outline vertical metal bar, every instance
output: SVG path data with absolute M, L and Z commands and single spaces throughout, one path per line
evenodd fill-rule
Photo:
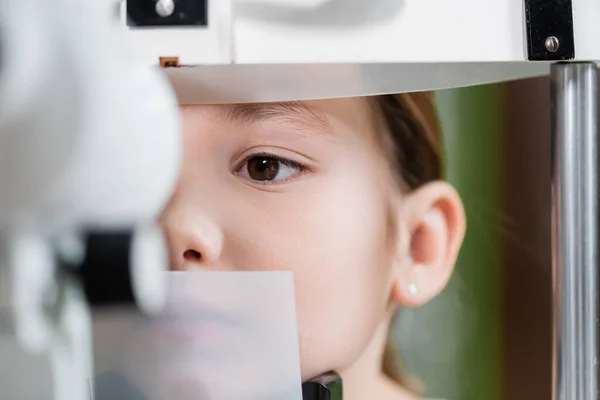
M 584 330 L 586 334 L 584 349 L 583 365 L 585 378 L 584 399 L 598 400 L 600 396 L 598 382 L 598 311 L 598 257 L 599 253 L 598 244 L 598 144 L 598 68 L 596 63 L 588 63 L 584 69 L 586 83 L 580 92 L 580 103 L 585 104 L 583 116 L 585 118 L 582 156 L 585 161 L 584 170 L 582 175 L 584 179 L 582 187 L 583 204 L 582 209 L 585 231 L 584 235 L 585 239 L 582 243 L 583 263 L 585 270 L 582 283 L 584 291 Z
M 597 304 L 598 292 L 597 271 L 598 261 L 597 202 L 597 66 L 593 63 L 558 63 L 551 66 L 552 99 L 552 221 L 554 296 L 554 400 L 598 400 L 598 378 L 597 373 L 598 351 Z

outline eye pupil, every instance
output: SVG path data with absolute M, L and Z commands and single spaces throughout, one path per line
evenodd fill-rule
M 250 178 L 257 181 L 270 181 L 276 178 L 279 172 L 280 165 L 279 160 L 271 157 L 266 157 L 263 156 L 259 157 L 254 157 L 248 160 L 248 165 L 247 167 Z

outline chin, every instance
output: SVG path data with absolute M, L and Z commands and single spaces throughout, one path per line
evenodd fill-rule
M 302 372 L 301 374 L 301 378 L 302 382 L 306 382 L 311 380 L 330 371 L 330 369 L 322 368 L 318 368 L 314 366 L 310 367 L 305 367 L 303 364 L 301 367 Z
M 335 368 L 331 367 L 330 365 L 326 366 L 321 365 L 321 366 L 312 365 L 310 366 L 305 366 L 303 363 L 301 366 L 301 379 L 303 383 L 309 381 L 318 377 L 325 374 L 332 372 L 340 372 Z
M 343 366 L 351 364 L 354 358 L 348 357 L 344 349 L 334 348 L 334 346 L 324 346 L 321 342 L 311 346 L 301 345 L 300 350 L 301 377 L 302 382 L 306 382 L 325 374 L 332 372 L 340 373 Z M 313 351 L 306 351 L 310 348 Z

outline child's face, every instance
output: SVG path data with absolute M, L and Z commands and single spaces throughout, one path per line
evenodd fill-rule
M 370 111 L 365 99 L 338 99 L 290 104 L 262 104 L 234 106 L 182 106 L 185 153 L 178 189 L 161 218 L 169 240 L 172 269 L 193 269 L 255 271 L 288 270 L 294 273 L 303 379 L 307 379 L 329 370 L 343 370 L 361 356 L 385 321 L 398 275 L 396 270 L 401 258 L 399 247 L 391 242 L 390 214 L 403 200 L 390 183 L 388 167 L 376 143 Z

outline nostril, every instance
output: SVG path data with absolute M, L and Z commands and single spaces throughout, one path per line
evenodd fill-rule
M 192 250 L 188 250 L 184 252 L 184 259 L 188 261 L 196 261 L 200 260 L 201 256 L 201 255 L 198 251 Z

